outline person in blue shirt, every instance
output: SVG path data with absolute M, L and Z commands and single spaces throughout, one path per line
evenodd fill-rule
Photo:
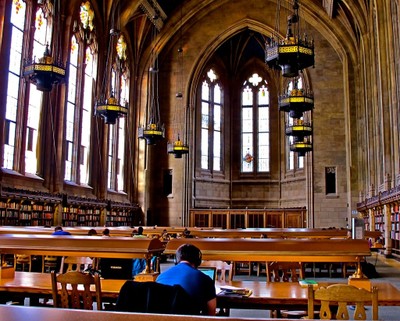
M 179 285 L 193 298 L 193 302 L 198 305 L 198 308 L 201 314 L 208 315 L 216 315 L 216 292 L 214 282 L 211 278 L 197 269 L 202 261 L 202 255 L 200 250 L 195 246 L 191 244 L 183 244 L 176 250 L 176 265 L 161 273 L 156 280 L 156 282 L 167 285 Z
M 56 226 L 54 232 L 53 231 L 52 235 L 71 235 L 71 233 L 67 231 L 64 231 L 62 227 L 60 226 Z

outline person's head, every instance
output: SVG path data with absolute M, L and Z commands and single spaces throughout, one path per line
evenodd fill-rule
M 64 229 L 60 226 L 56 226 L 55 229 L 56 233 L 57 231 L 61 231 Z
M 179 263 L 182 261 L 186 261 L 188 262 L 196 268 L 201 265 L 202 259 L 202 254 L 199 248 L 191 244 L 183 244 L 177 249 L 176 254 L 176 262 Z
M 97 233 L 95 229 L 91 229 L 88 231 L 88 235 L 90 236 L 97 235 Z
M 109 236 L 110 234 L 110 230 L 107 228 L 103 230 L 102 234 L 105 236 Z
M 140 226 L 139 225 L 137 233 L 138 235 L 142 235 L 143 233 L 143 228 L 144 227 Z

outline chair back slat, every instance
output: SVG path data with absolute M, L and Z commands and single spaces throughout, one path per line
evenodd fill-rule
M 339 320 L 366 320 L 367 316 L 365 306 L 372 305 L 372 320 L 378 320 L 378 290 L 376 287 L 372 287 L 371 291 L 362 288 L 358 288 L 352 285 L 344 284 L 335 284 L 327 287 L 322 287 L 314 289 L 312 285 L 309 285 L 308 290 L 308 314 L 313 316 L 314 306 L 315 302 L 320 302 L 320 319 L 330 320 L 334 319 Z M 349 306 L 355 306 L 353 315 L 350 316 L 349 311 Z M 332 313 L 332 307 L 335 306 L 336 313 Z
M 94 276 L 77 271 L 72 271 L 57 275 L 54 271 L 51 272 L 52 282 L 53 301 L 55 307 L 78 309 L 82 309 L 93 310 L 94 300 L 93 301 L 94 296 L 97 304 L 97 309 L 102 310 L 101 288 L 99 276 L 97 275 Z M 95 292 L 92 292 L 91 286 L 94 286 Z

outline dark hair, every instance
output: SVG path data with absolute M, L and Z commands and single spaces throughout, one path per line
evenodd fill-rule
M 187 261 L 191 264 L 193 264 L 196 268 L 201 265 L 202 259 L 202 254 L 199 248 L 191 244 L 182 244 L 176 251 L 176 262 L 179 263 L 182 261 Z
M 142 235 L 143 233 L 143 227 L 141 226 L 138 227 L 138 232 L 137 233 L 138 235 Z
M 90 229 L 88 232 L 89 237 L 90 236 L 95 235 L 97 235 L 97 231 L 94 229 Z
M 107 227 L 106 229 L 104 229 L 102 233 L 104 234 L 102 235 L 107 235 L 107 237 L 110 233 L 110 231 Z
M 61 231 L 64 229 L 60 226 L 56 226 L 55 229 L 55 231 Z

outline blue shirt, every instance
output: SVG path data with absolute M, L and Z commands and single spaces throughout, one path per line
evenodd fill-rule
M 51 234 L 53 235 L 71 235 L 71 233 L 67 231 L 61 230 L 57 231 L 56 231 Z
M 207 302 L 216 297 L 216 292 L 214 282 L 211 278 L 187 263 L 182 262 L 165 271 L 158 276 L 156 282 L 167 285 L 180 285 L 193 299 L 194 303 L 198 304 L 199 310 L 202 311 L 207 311 Z

